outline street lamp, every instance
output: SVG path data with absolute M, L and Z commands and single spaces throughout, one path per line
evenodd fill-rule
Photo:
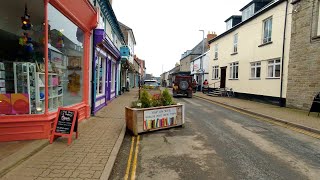
M 202 44 L 202 53 L 200 61 L 200 68 L 201 72 L 200 73 L 202 72 L 201 77 L 201 82 L 202 84 L 200 85 L 200 89 L 202 92 L 203 86 L 202 87 L 204 81 L 204 77 L 203 62 L 204 48 L 204 30 L 200 30 L 198 31 L 202 31 L 203 35 Z

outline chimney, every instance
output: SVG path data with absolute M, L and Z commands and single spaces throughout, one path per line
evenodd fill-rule
M 208 42 L 218 36 L 217 35 L 215 32 L 208 32 L 207 36 L 207 40 Z

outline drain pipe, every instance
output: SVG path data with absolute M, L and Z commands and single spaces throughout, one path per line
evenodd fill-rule
M 288 0 L 286 0 L 286 4 L 285 17 L 284 27 L 283 40 L 282 54 L 281 67 L 281 79 L 280 92 L 280 96 L 279 103 L 280 107 L 284 107 L 285 105 L 285 100 L 284 100 L 282 95 L 283 93 L 283 77 L 284 71 L 283 73 L 284 67 L 284 62 L 285 46 L 286 34 L 287 18 L 288 14 L 287 16 L 288 10 L 288 2 L 289 4 Z

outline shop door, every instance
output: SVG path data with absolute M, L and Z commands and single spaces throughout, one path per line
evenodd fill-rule
M 221 67 L 221 74 L 220 78 L 221 76 L 220 83 L 220 88 L 225 88 L 226 84 L 226 68 L 228 67 Z

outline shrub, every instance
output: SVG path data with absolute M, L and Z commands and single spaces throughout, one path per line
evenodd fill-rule
M 152 106 L 152 102 L 149 94 L 146 90 L 143 90 L 141 94 L 140 100 L 141 102 L 141 107 L 143 108 L 147 108 Z
M 173 103 L 172 97 L 171 96 L 168 90 L 169 89 L 166 89 L 162 92 L 161 97 L 162 105 L 166 106 L 168 105 L 172 105 Z

